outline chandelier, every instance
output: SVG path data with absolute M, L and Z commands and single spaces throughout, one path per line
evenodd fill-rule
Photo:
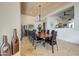
M 37 6 L 39 7 L 39 13 L 38 18 L 39 16 L 39 22 L 40 22 L 42 18 L 40 17 L 42 17 L 41 14 L 41 5 Z

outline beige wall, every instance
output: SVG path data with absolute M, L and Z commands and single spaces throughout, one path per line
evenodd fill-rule
M 21 24 L 23 25 L 34 24 L 35 20 L 35 17 L 27 15 L 22 14 L 21 17 Z
M 3 3 L 1 1 L 0 6 L 0 43 L 2 43 L 2 35 L 5 34 L 8 36 L 8 42 L 11 43 L 11 41 L 14 27 L 15 28 L 17 28 L 19 39 L 20 37 L 20 32 L 21 34 L 20 29 L 20 24 L 21 26 L 20 17 L 20 3 L 16 2 L 18 3 L 12 2 L 13 3 L 9 2 L 11 3 L 7 2 Z

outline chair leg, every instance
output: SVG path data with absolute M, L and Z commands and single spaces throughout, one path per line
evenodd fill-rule
M 52 53 L 54 53 L 54 46 L 52 44 Z
M 34 47 L 35 51 L 36 49 L 36 44 Z
M 44 48 L 45 46 L 45 41 L 43 44 Z
M 44 38 L 43 46 L 45 47 L 45 40 Z
M 33 43 L 32 41 L 32 45 L 34 45 L 34 39 L 32 39 Z
M 56 43 L 57 50 L 58 52 L 58 45 Z
M 37 44 L 36 40 L 35 42 L 34 40 L 34 48 L 36 51 Z

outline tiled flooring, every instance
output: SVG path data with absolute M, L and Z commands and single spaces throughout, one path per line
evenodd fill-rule
M 54 48 L 55 52 L 52 54 L 51 50 L 52 52 L 51 47 L 49 44 L 45 44 L 47 45 L 44 47 L 40 44 L 39 43 L 35 51 L 34 46 L 33 48 L 32 44 L 29 40 L 28 37 L 24 37 L 21 42 L 21 48 L 20 46 L 21 50 L 21 55 L 24 56 L 54 56 L 52 55 L 57 56 L 78 56 L 79 54 L 79 45 L 78 44 L 74 44 L 60 40 L 57 40 L 58 44 L 58 52 L 55 45 L 54 47 L 55 49 Z

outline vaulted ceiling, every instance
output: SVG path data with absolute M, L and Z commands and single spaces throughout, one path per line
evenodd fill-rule
M 39 12 L 39 5 L 41 5 L 41 15 L 44 16 L 52 12 L 53 12 L 58 9 L 63 7 L 68 4 L 70 3 L 66 2 L 40 2 L 42 3 L 38 2 L 22 2 L 21 5 L 21 13 L 24 14 L 34 16 L 38 16 Z

